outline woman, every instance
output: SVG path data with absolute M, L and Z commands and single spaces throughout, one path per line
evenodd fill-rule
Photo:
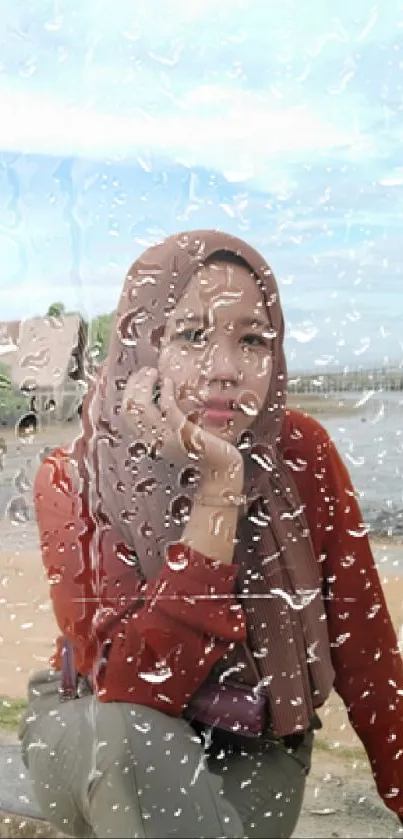
M 321 726 L 317 713 L 334 686 L 346 704 L 351 722 L 366 748 L 379 792 L 388 807 L 402 817 L 403 671 L 396 640 L 349 476 L 325 431 L 315 420 L 286 407 L 286 366 L 283 349 L 284 326 L 277 285 L 264 259 L 244 242 L 213 230 L 177 235 L 146 251 L 126 277 L 107 359 L 83 406 L 83 432 L 70 451 L 57 450 L 42 463 L 36 479 L 35 496 L 43 559 L 61 634 L 50 671 L 34 675 L 29 686 L 30 705 L 21 732 L 24 758 L 43 812 L 62 830 L 74 836 L 290 837 L 297 823 L 310 764 L 314 728 Z

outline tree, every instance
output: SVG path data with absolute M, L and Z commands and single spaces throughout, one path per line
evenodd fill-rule
M 3 422 L 1 424 L 10 419 L 14 419 L 22 414 L 26 413 L 29 408 L 29 401 L 27 397 L 13 387 L 9 368 L 0 362 L 0 418 Z
M 47 316 L 50 317 L 55 317 L 57 318 L 66 313 L 66 309 L 64 303 L 60 302 L 53 302 L 49 307 L 47 312 Z
M 109 345 L 111 330 L 114 315 L 114 313 L 101 315 L 92 320 L 90 330 L 90 337 L 91 345 L 97 349 L 97 356 L 96 361 L 101 362 L 104 360 L 107 354 Z

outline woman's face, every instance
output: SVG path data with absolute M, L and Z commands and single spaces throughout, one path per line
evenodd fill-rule
M 209 264 L 193 275 L 182 297 L 167 321 L 159 358 L 159 370 L 161 377 L 170 377 L 174 382 L 177 402 L 184 413 L 212 432 L 233 441 L 250 426 L 263 405 L 271 380 L 273 333 L 262 295 L 253 276 L 247 268 L 236 264 L 218 262 Z

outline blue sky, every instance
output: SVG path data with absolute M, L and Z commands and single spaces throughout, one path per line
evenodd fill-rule
M 115 308 L 126 269 L 147 244 L 179 229 L 216 226 L 242 236 L 261 250 L 278 276 L 286 318 L 289 364 L 292 369 L 398 362 L 403 358 L 403 269 L 402 250 L 403 172 L 403 1 L 339 0 L 338 5 L 322 0 L 244 0 L 52 0 L 0 0 L 0 299 L 2 319 L 24 317 L 45 311 L 50 302 L 60 299 L 89 316 Z

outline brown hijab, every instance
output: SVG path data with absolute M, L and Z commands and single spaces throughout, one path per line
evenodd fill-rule
M 152 579 L 163 565 L 166 545 L 179 540 L 196 490 L 185 461 L 171 464 L 161 459 L 150 460 L 140 441 L 134 440 L 119 412 L 124 388 L 130 374 L 144 366 L 157 367 L 159 340 L 164 330 L 165 320 L 181 296 L 192 274 L 220 250 L 241 257 L 250 267 L 263 294 L 274 335 L 273 373 L 265 404 L 242 441 L 245 464 L 245 490 L 250 502 L 247 515 L 240 521 L 234 559 L 239 566 L 237 588 L 247 617 L 248 637 L 270 703 L 272 728 L 278 736 L 307 728 L 315 708 L 323 703 L 331 690 L 333 675 L 319 571 L 301 502 L 289 469 L 279 455 L 277 443 L 284 417 L 286 398 L 287 374 L 283 347 L 284 325 L 277 284 L 271 269 L 257 252 L 241 240 L 217 231 L 208 230 L 178 234 L 149 249 L 132 265 L 125 282 L 115 320 L 108 356 L 83 407 L 84 434 L 81 441 L 90 489 L 90 508 L 100 527 L 112 525 L 121 533 L 122 539 L 135 552 L 145 578 Z M 96 549 L 93 573 L 97 575 Z

